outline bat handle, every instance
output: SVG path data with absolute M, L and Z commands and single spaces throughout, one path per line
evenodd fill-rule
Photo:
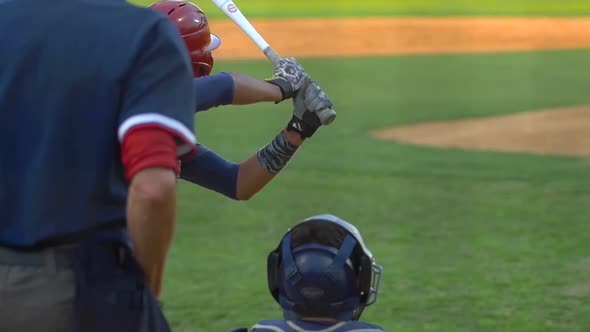
M 328 108 L 320 111 L 316 113 L 322 125 L 327 125 L 331 123 L 336 117 L 336 112 L 332 108 Z M 270 60 L 273 65 L 277 66 L 281 58 L 275 50 L 272 47 L 268 46 L 262 51 L 269 60 Z
M 332 108 L 328 108 L 320 111 L 316 113 L 316 114 L 320 120 L 321 125 L 327 125 L 331 123 L 336 117 L 336 113 Z
M 277 66 L 279 63 L 281 59 L 281 58 L 278 54 L 272 47 L 268 46 L 263 51 L 263 52 L 265 55 L 271 62 L 274 66 Z

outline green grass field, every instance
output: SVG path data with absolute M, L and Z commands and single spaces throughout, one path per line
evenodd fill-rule
M 590 103 L 584 87 L 590 80 L 590 72 L 582 71 L 590 52 L 575 51 L 488 55 L 460 55 L 302 61 L 335 100 L 339 116 L 332 126 L 321 129 L 300 152 L 285 172 L 251 202 L 234 202 L 185 183 L 181 186 L 179 231 L 168 270 L 166 293 L 167 311 L 177 331 L 223 330 L 238 325 L 249 325 L 256 319 L 278 317 L 280 312 L 266 290 L 265 255 L 274 247 L 284 231 L 295 221 L 317 213 L 332 212 L 357 224 L 380 262 L 386 267 L 381 296 L 377 304 L 366 311 L 364 318 L 380 323 L 392 331 L 586 331 L 590 330 L 590 253 L 590 224 L 588 220 L 590 192 L 590 163 L 575 159 L 503 153 L 486 153 L 416 147 L 374 140 L 366 136 L 367 129 L 395 124 L 470 116 L 510 113 L 536 108 Z M 289 105 L 249 107 L 231 107 L 198 115 L 197 128 L 201 142 L 235 160 L 242 160 L 268 141 L 289 118 Z M 217 69 L 239 70 L 264 77 L 270 68 L 265 62 L 224 62 Z M 253 125 L 255 129 L 243 130 L 245 124 Z
M 428 148 L 373 140 L 366 134 L 369 129 L 416 122 L 513 113 L 537 109 L 590 103 L 588 62 L 590 51 L 555 51 L 551 52 L 326 59 L 301 59 L 302 63 L 333 99 L 339 116 L 331 126 L 322 128 L 300 151 L 282 174 L 250 202 L 233 202 L 217 194 L 182 182 L 179 195 L 179 224 L 166 275 L 165 310 L 175 331 L 225 331 L 238 326 L 249 326 L 261 319 L 280 318 L 280 311 L 266 289 L 266 256 L 290 225 L 310 215 L 329 212 L 356 223 L 385 272 L 378 304 L 366 310 L 363 319 L 380 324 L 390 331 L 416 332 L 421 331 L 453 332 L 490 331 L 539 332 L 543 331 L 590 332 L 590 162 L 581 159 L 510 153 L 492 153 Z M 304 0 L 279 2 L 293 16 L 370 14 L 389 15 L 419 14 L 562 15 L 590 14 L 589 1 L 387 1 L 365 0 L 360 11 L 352 1 L 339 1 L 336 9 L 326 2 Z M 242 161 L 270 140 L 290 118 L 289 103 L 215 109 L 197 116 L 196 124 L 199 141 L 232 160 Z M 266 61 L 218 61 L 215 71 L 242 71 L 258 77 L 267 77 L 272 69 Z M 268 0 L 238 1 L 244 12 L 253 16 L 275 16 Z M 216 8 L 207 12 L 216 17 Z
M 361 1 L 347 0 L 328 1 L 324 0 L 285 0 L 281 1 L 273 0 L 234 0 L 240 9 L 249 17 L 264 17 L 268 18 L 285 17 L 336 16 L 351 16 L 366 15 L 379 16 L 430 15 L 434 16 L 455 15 L 467 16 L 472 15 L 532 15 L 537 16 L 558 15 L 569 16 L 590 15 L 590 1 L 584 0 L 445 0 L 365 0 Z M 223 13 L 208 0 L 194 1 L 212 18 L 224 17 Z M 156 1 L 140 0 L 132 0 L 131 2 L 142 5 L 148 5 Z

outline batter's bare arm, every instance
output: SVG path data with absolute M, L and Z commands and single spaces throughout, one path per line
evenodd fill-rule
M 200 144 L 197 155 L 192 159 L 182 163 L 180 178 L 217 192 L 235 200 L 249 200 L 272 180 L 286 165 L 296 152 L 299 147 L 304 141 L 298 133 L 283 129 L 271 142 L 242 162 L 238 163 L 231 162 Z M 272 156 L 278 154 L 278 159 Z
M 265 80 L 261 80 L 245 74 L 237 72 L 231 72 L 230 74 L 234 83 L 234 94 L 232 104 L 237 105 L 241 105 L 252 104 L 262 102 L 278 102 L 290 97 L 284 96 L 281 87 L 276 80 L 270 82 Z M 289 86 L 285 80 L 285 86 Z
M 264 161 L 260 160 L 260 152 L 253 155 L 248 159 L 240 164 L 237 180 L 236 198 L 239 200 L 247 200 L 251 198 L 269 183 L 280 171 L 286 164 L 289 159 L 293 156 L 299 147 L 304 141 L 297 133 L 288 131 L 285 128 L 269 146 L 276 145 L 274 148 L 279 150 L 281 143 L 283 151 L 285 162 L 280 169 L 273 171 L 263 166 Z M 268 149 L 271 147 L 267 146 L 262 149 Z M 278 150 L 274 153 L 280 153 Z
M 287 127 L 281 130 L 273 140 L 255 153 L 248 159 L 240 163 L 232 163 L 204 147 L 200 145 L 197 157 L 182 164 L 180 178 L 218 192 L 233 199 L 246 200 L 251 198 L 274 178 L 287 164 L 307 137 L 311 137 L 321 124 L 315 113 L 317 111 L 331 106 L 331 102 L 315 82 L 306 80 L 300 94 L 294 98 L 294 105 L 293 116 Z
M 193 82 L 196 97 L 196 112 L 205 111 L 223 105 L 244 105 L 265 102 L 273 102 L 277 103 L 286 99 L 291 98 L 294 94 L 291 84 L 284 78 L 276 77 L 266 80 L 259 79 L 243 73 L 235 72 L 222 72 L 210 76 L 195 78 Z

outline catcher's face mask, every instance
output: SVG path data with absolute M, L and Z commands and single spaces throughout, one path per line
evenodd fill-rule
M 374 257 L 365 245 L 359 232 L 353 225 L 332 215 L 318 215 L 305 220 L 288 231 L 277 248 L 268 255 L 268 283 L 269 289 L 276 301 L 280 303 L 286 313 L 295 312 L 300 316 L 308 314 L 312 317 L 322 316 L 335 318 L 341 320 L 357 320 L 366 306 L 373 304 L 377 299 L 383 268 L 375 263 Z M 315 243 L 308 243 L 291 248 L 291 232 L 302 227 L 317 227 L 323 223 L 336 225 L 344 230 L 346 235 L 339 248 Z

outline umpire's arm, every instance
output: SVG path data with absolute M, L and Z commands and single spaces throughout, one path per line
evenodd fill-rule
M 183 43 L 174 25 L 164 17 L 146 27 L 140 28 L 136 48 L 137 55 L 131 65 L 126 83 L 119 123 L 118 136 L 121 143 L 121 155 L 126 177 L 130 184 L 127 206 L 127 223 L 135 255 L 143 269 L 151 289 L 158 298 L 160 295 L 166 258 L 173 236 L 175 225 L 176 193 L 176 175 L 179 171 L 178 159 L 182 159 L 196 150 L 196 140 L 194 136 L 193 113 L 195 106 L 189 60 Z

